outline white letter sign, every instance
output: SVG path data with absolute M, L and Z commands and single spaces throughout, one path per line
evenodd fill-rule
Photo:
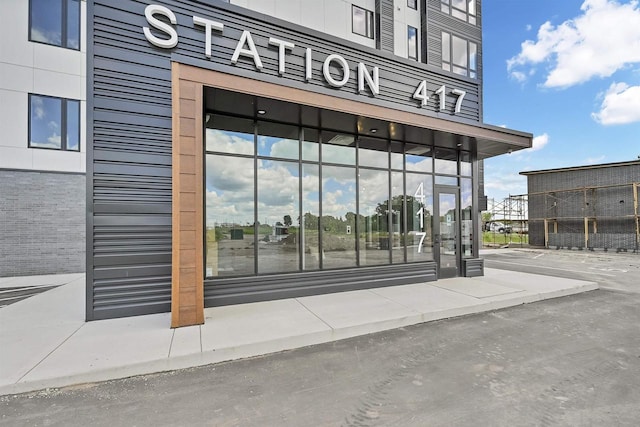
M 344 58 L 339 55 L 335 54 L 330 54 L 325 60 L 323 66 L 323 73 L 326 81 L 332 86 L 337 87 L 341 87 L 345 85 L 349 79 L 350 73 L 349 67 L 347 62 Z M 336 61 L 342 70 L 343 76 L 341 80 L 335 80 L 330 73 L 330 66 L 332 61 Z
M 143 31 L 145 36 L 149 42 L 158 47 L 163 48 L 170 49 L 176 46 L 178 42 L 178 35 L 176 30 L 170 25 L 158 19 L 153 15 L 157 14 L 165 16 L 169 21 L 173 25 L 177 24 L 177 20 L 175 14 L 166 7 L 158 5 L 150 5 L 145 8 L 145 16 L 149 24 L 153 27 L 163 32 L 170 37 L 167 39 L 163 39 L 158 37 L 151 33 L 149 27 L 143 27 Z
M 269 39 L 269 44 L 272 45 L 278 46 L 279 74 L 282 75 L 285 73 L 285 57 L 286 49 L 292 50 L 294 47 L 294 43 L 284 41 L 271 37 Z
M 358 63 L 358 93 L 364 92 L 364 84 L 366 79 L 367 84 L 371 91 L 374 96 L 379 94 L 379 71 L 378 67 L 373 67 L 372 76 L 368 73 L 365 65 L 362 63 Z
M 253 59 L 256 68 L 260 70 L 263 68 L 262 62 L 258 53 L 254 42 L 249 31 L 244 30 L 238 42 L 235 50 L 231 60 L 232 63 L 236 64 L 240 55 L 249 57 Z M 246 43 L 249 49 L 243 48 Z
M 211 49 L 211 39 L 212 29 L 219 31 L 223 31 L 224 25 L 220 23 L 203 18 L 193 16 L 193 24 L 205 27 L 205 54 L 208 58 L 212 56 Z

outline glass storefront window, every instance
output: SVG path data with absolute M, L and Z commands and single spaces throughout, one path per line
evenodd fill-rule
M 299 128 L 296 126 L 267 122 L 258 122 L 258 134 L 257 139 L 258 155 L 262 156 L 291 159 L 297 160 L 299 157 Z
M 468 152 L 461 152 L 460 159 L 460 174 L 464 176 L 472 176 L 472 169 L 471 154 Z
M 212 115 L 206 125 L 206 150 L 215 152 L 230 153 L 248 155 L 254 155 L 254 125 L 253 120 L 219 115 Z
M 360 166 L 376 167 L 381 168 L 388 169 L 389 162 L 388 158 L 387 141 L 382 139 L 372 138 L 364 138 L 360 137 L 358 141 L 358 162 Z
M 405 144 L 406 162 L 406 171 L 428 172 L 432 172 L 432 152 L 431 147 L 423 146 L 423 145 Z
M 461 178 L 461 188 L 460 192 L 461 196 L 461 219 L 462 257 L 473 257 L 473 236 L 474 232 L 472 212 L 473 206 L 473 199 L 472 180 L 469 178 Z
M 304 128 L 302 130 L 302 160 L 307 161 L 319 161 L 319 146 L 318 141 L 319 133 L 316 129 Z
M 320 268 L 320 260 L 321 256 L 319 243 L 320 229 L 320 219 L 319 166 L 312 164 L 302 164 L 302 217 L 301 232 L 302 266 L 302 270 L 315 270 Z
M 322 166 L 322 216 L 321 221 L 323 268 L 336 268 L 356 266 L 356 183 L 355 169 L 350 167 L 328 166 Z
M 259 225 L 257 238 L 258 256 L 258 273 L 275 273 L 295 271 L 299 270 L 299 246 L 300 242 L 299 231 L 299 164 L 294 162 L 258 160 L 257 180 L 258 194 L 257 213 Z
M 388 225 L 390 212 L 388 188 L 389 184 L 389 171 L 377 170 L 360 168 L 359 173 L 359 221 L 358 225 L 360 258 L 360 266 L 390 264 L 390 235 L 388 231 Z
M 404 176 L 402 172 L 391 172 L 391 229 L 392 263 L 405 263 L 405 258 L 404 243 L 406 239 L 405 231 L 404 186 Z
M 406 189 L 405 198 L 406 202 L 407 230 L 407 234 L 405 237 L 405 243 L 407 250 L 407 262 L 413 262 L 431 260 L 433 259 L 433 235 L 432 231 L 433 201 L 433 183 L 431 175 L 411 173 L 406 173 Z
M 456 175 L 457 173 L 457 153 L 455 150 L 440 148 L 435 148 L 435 172 L 439 174 Z
M 322 153 L 322 163 L 332 163 L 348 165 L 355 165 L 356 160 L 355 141 L 355 135 L 337 133 L 329 131 L 322 131 L 322 145 L 321 149 Z
M 401 142 L 393 141 L 390 144 L 390 151 L 391 169 L 402 170 L 404 162 L 403 151 L 403 145 Z
M 207 277 L 221 277 L 255 274 L 255 249 L 254 159 L 230 156 L 206 154 L 206 193 L 205 198 L 206 236 L 205 273 Z M 223 132 L 221 138 L 227 138 Z
M 434 185 L 460 186 L 462 255 L 469 258 L 473 253 L 471 153 L 373 137 L 360 137 L 356 135 L 209 113 L 206 123 L 206 199 L 205 203 L 206 229 L 205 269 L 207 277 L 229 277 L 430 261 L 437 257 L 433 247 Z

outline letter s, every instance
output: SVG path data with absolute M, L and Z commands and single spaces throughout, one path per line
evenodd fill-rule
M 168 35 L 170 39 L 165 39 L 159 38 L 152 34 L 149 27 L 143 27 L 143 31 L 145 36 L 149 42 L 158 47 L 163 48 L 170 49 L 176 46 L 178 42 L 178 34 L 174 27 L 156 18 L 154 15 L 159 14 L 165 16 L 173 25 L 177 24 L 177 20 L 175 14 L 166 7 L 159 5 L 150 5 L 145 8 L 145 17 L 150 25 Z

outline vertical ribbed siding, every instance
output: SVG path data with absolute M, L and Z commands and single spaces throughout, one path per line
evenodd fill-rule
M 378 48 L 383 51 L 391 53 L 394 53 L 394 13 L 393 0 L 376 0 L 376 10 L 379 15 L 379 39 Z

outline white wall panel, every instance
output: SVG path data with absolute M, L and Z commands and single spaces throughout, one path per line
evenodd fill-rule
M 36 170 L 61 171 L 72 172 L 79 172 L 83 171 L 82 164 L 82 157 L 80 152 L 71 152 L 54 150 L 40 149 L 32 149 L 33 161 L 33 168 Z
M 33 92 L 40 94 L 53 96 L 80 100 L 82 96 L 83 90 L 84 80 L 75 75 L 68 74 L 39 69 L 34 69 Z
M 33 66 L 38 69 L 48 70 L 78 76 L 80 79 L 85 73 L 86 67 L 84 61 L 85 55 L 79 51 L 37 43 L 33 43 Z
M 3 89 L 20 92 L 28 92 L 33 90 L 33 83 L 34 75 L 33 68 L 5 63 L 0 63 L 0 89 Z
M 32 154 L 29 150 L 22 148 L 6 147 L 0 146 L 0 168 L 19 169 L 32 169 Z
M 0 125 L 2 132 L 0 135 L 0 147 L 10 147 L 26 149 L 28 136 L 27 130 L 28 116 L 28 97 L 26 93 L 6 90 L 0 90 Z

